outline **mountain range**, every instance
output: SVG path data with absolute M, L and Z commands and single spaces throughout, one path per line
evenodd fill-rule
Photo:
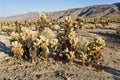
M 99 17 L 97 18 L 106 17 L 120 17 L 120 3 L 114 3 L 112 4 L 96 5 L 84 7 L 82 8 L 75 8 L 66 10 L 51 12 L 44 12 L 49 19 L 55 19 L 64 18 L 66 16 L 71 16 L 72 18 L 81 17 L 90 18 Z M 39 17 L 39 13 L 41 12 L 29 12 L 29 13 L 18 15 L 7 17 L 2 17 L 1 16 L 0 21 L 7 21 L 22 20 L 31 20 L 38 19 Z

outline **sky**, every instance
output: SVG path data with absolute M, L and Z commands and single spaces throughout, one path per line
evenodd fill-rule
M 93 5 L 108 4 L 117 3 L 115 2 L 120 2 L 120 0 L 0 0 L 0 17 L 5 17 L 17 15 L 26 13 L 31 12 L 50 12 L 64 10 L 72 8 L 80 8 Z

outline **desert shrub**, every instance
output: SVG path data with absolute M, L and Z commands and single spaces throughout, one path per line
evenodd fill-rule
M 41 32 L 41 36 L 42 35 L 49 39 L 57 37 L 56 36 L 56 35 L 51 29 L 47 28 L 46 28 Z

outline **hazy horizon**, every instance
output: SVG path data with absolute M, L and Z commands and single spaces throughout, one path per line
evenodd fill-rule
M 30 1 L 26 0 L 25 1 L 23 0 L 0 0 L 0 17 L 6 17 L 11 16 L 18 15 L 30 12 L 51 12 L 56 11 L 65 10 L 73 8 L 80 8 L 88 6 L 96 5 L 107 4 L 117 3 L 119 1 L 117 0 L 104 0 L 106 1 L 102 0 L 95 0 L 97 1 L 93 0 L 86 0 L 88 1 L 82 0 L 73 0 L 75 1 L 61 0 L 59 1 L 55 0 L 49 1 L 51 0 L 42 1 L 38 1 L 28 0 Z

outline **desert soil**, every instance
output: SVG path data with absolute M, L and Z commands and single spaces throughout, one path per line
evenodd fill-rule
M 46 63 L 41 59 L 36 63 L 32 63 L 25 61 L 25 62 L 23 61 L 21 62 L 15 59 L 9 55 L 10 50 L 10 46 L 9 37 L 4 35 L 0 35 L 0 80 L 120 80 L 120 36 L 118 35 L 116 35 L 116 30 L 115 32 L 116 25 L 110 24 L 110 25 L 103 29 L 88 29 L 80 30 L 77 35 L 80 39 L 82 37 L 89 38 L 99 36 L 106 40 L 106 46 L 102 53 L 102 55 L 101 59 L 103 62 L 103 68 L 100 72 L 97 68 L 100 66 L 96 67 L 93 67 L 89 69 L 88 67 L 84 67 L 78 62 L 74 63 L 76 64 L 71 65 L 64 63 L 61 62 L 63 61 L 55 60 L 53 59 L 55 58 L 50 57 L 48 63 Z

